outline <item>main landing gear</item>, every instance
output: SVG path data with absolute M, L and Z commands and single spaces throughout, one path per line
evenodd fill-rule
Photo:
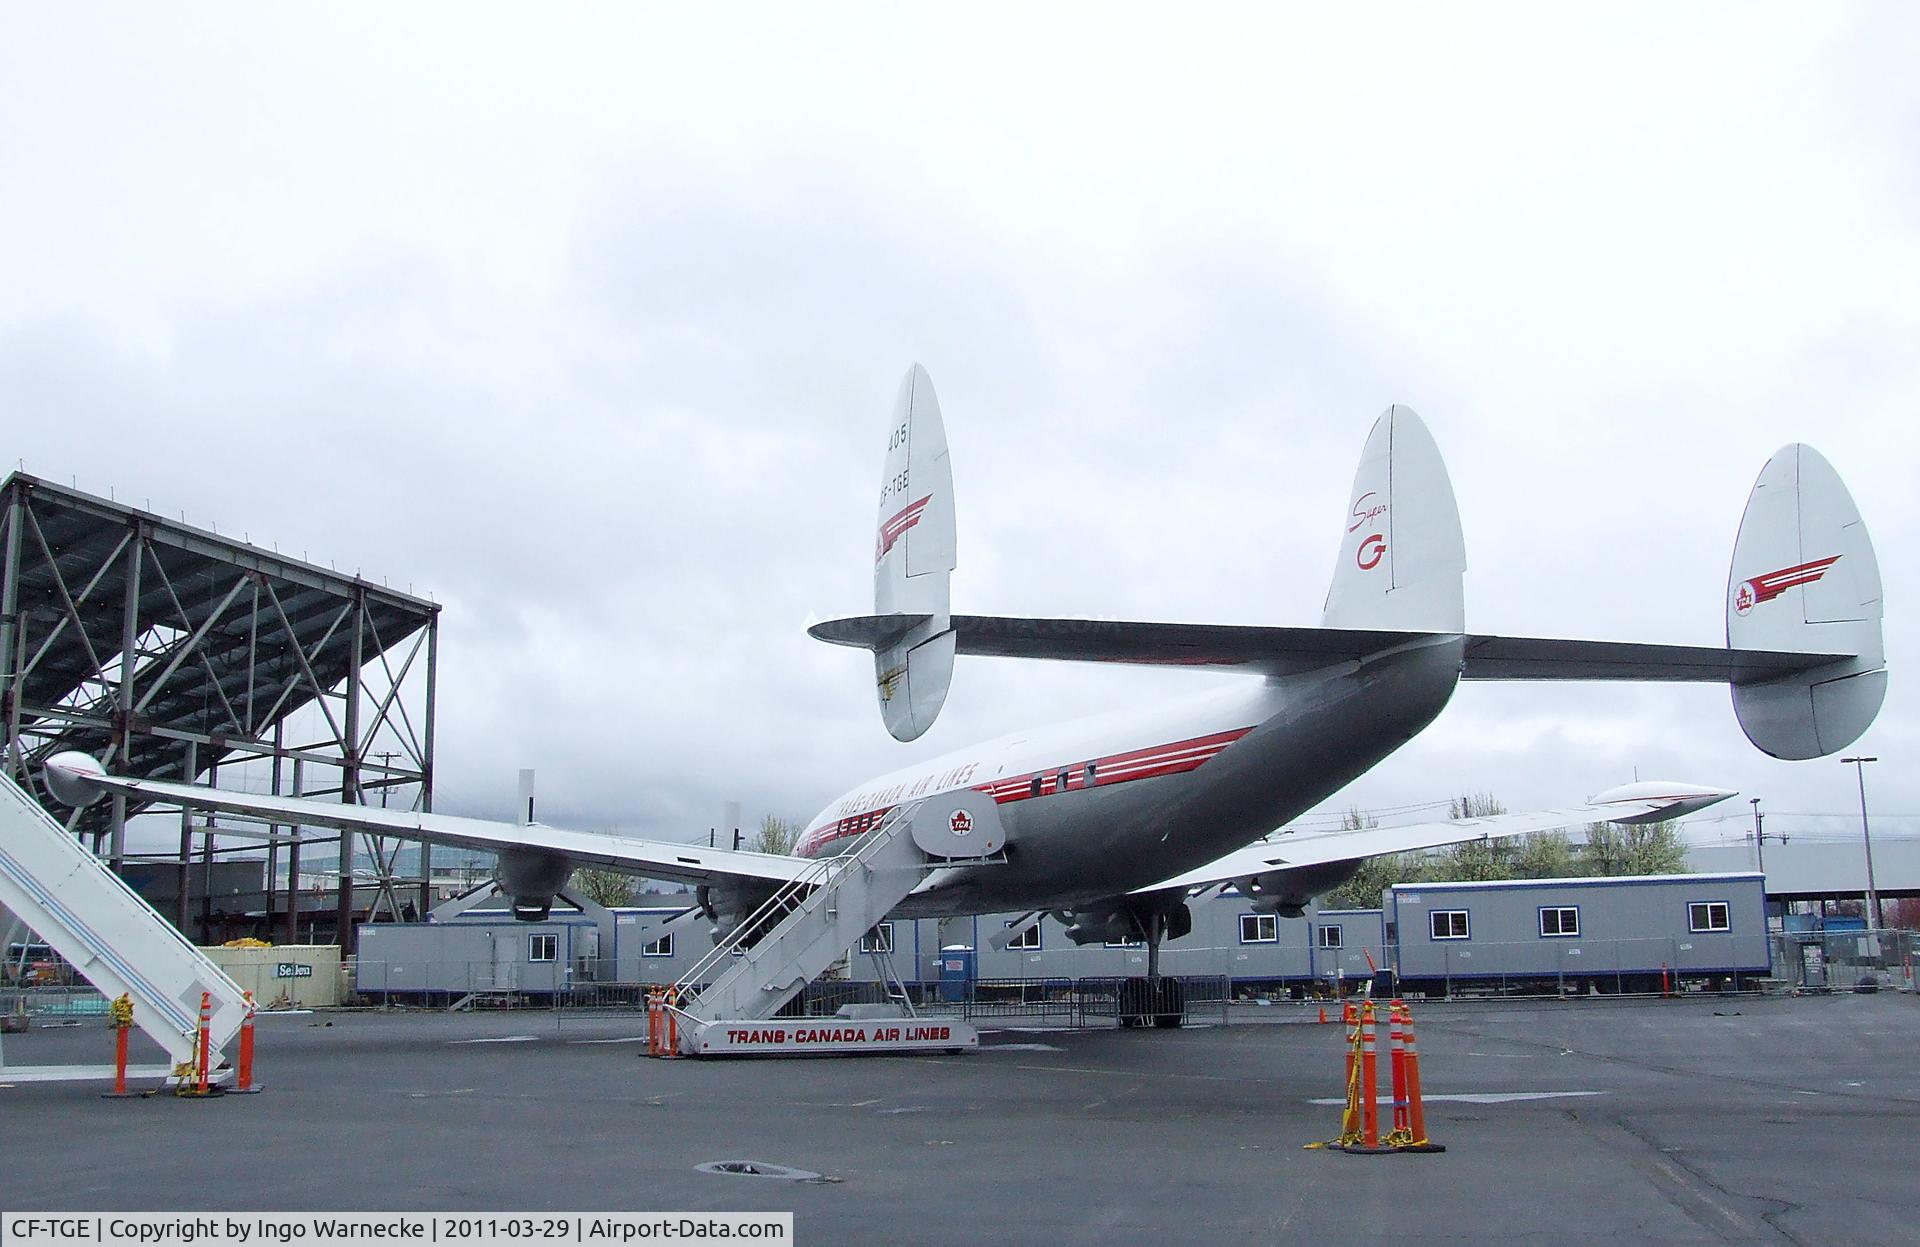
M 1169 914 L 1163 910 L 1140 915 L 1139 921 L 1147 950 L 1147 974 L 1143 977 L 1128 978 L 1120 984 L 1118 996 L 1118 1021 L 1123 1028 L 1146 1027 L 1169 1029 L 1182 1027 L 1185 1015 L 1184 985 L 1176 978 L 1162 977 L 1159 970 L 1160 946 L 1168 934 Z

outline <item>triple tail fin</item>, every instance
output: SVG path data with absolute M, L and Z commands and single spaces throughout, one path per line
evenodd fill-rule
M 1751 743 L 1772 756 L 1799 761 L 1844 749 L 1872 723 L 1886 695 L 1881 578 L 1871 540 L 1848 490 L 1828 461 L 1810 446 L 1792 443 L 1775 454 L 1763 468 L 1751 492 L 1736 540 L 1729 577 L 1726 618 L 1729 649 L 1851 656 L 1778 678 L 1732 685 L 1735 714 Z
M 1422 420 L 1409 407 L 1394 405 L 1378 418 L 1367 440 L 1355 478 L 1336 565 L 1323 616 L 1323 628 L 1452 633 L 1464 633 L 1464 541 L 1454 494 L 1440 451 Z

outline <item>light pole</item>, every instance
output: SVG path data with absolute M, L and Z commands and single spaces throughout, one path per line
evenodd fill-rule
M 1859 789 L 1866 870 L 1867 902 L 1866 909 L 1867 928 L 1870 933 L 1877 932 L 1880 924 L 1879 902 L 1875 880 L 1864 781 L 1864 765 L 1878 761 L 1877 757 L 1856 756 L 1841 759 L 1842 763 L 1855 765 Z
M 1763 822 L 1763 815 L 1760 809 L 1760 798 L 1756 797 L 1749 800 L 1753 810 L 1754 830 L 1758 870 L 1763 876 L 1763 892 L 1765 869 L 1764 865 Z

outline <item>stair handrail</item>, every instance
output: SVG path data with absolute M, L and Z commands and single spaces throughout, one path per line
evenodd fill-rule
M 806 870 L 777 889 L 746 918 L 741 921 L 674 984 L 683 1006 L 707 973 L 746 941 L 747 937 L 777 910 L 784 909 L 783 922 L 799 911 L 811 897 L 836 874 L 866 864 L 867 858 L 892 839 L 892 832 L 924 803 L 924 799 L 894 806 L 871 831 L 864 833 L 864 842 L 852 853 L 814 859 Z M 765 933 L 771 937 L 777 923 Z
M 747 935 L 779 909 L 784 908 L 790 913 L 797 900 L 807 890 L 815 887 L 831 873 L 830 859 L 817 859 L 790 881 L 780 885 L 765 901 L 737 924 L 672 985 L 684 1001 L 714 966 L 732 954 L 733 950 L 744 943 Z

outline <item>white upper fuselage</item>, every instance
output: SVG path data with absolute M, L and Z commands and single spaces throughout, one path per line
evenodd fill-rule
M 888 810 L 901 803 L 967 789 L 992 793 L 1001 804 L 1087 788 L 1086 766 L 1094 764 L 1094 788 L 1195 769 L 1267 717 L 1279 706 L 1279 694 L 1264 682 L 1237 680 L 1234 686 L 1172 704 L 1121 711 L 1014 732 L 876 777 L 836 797 L 806 825 L 795 850 L 801 856 L 815 857 L 839 840 L 867 830 Z
M 808 822 L 796 850 L 803 857 L 841 852 L 897 805 L 968 789 L 991 795 L 1006 833 L 1005 861 L 937 870 L 900 910 L 903 915 L 1069 907 L 1143 888 L 1243 846 L 1323 800 L 1408 739 L 1444 706 L 1458 677 L 1458 642 L 1437 639 L 1433 644 L 1376 659 L 1278 679 L 1240 678 L 1201 697 L 1014 733 L 880 776 L 843 794 Z

